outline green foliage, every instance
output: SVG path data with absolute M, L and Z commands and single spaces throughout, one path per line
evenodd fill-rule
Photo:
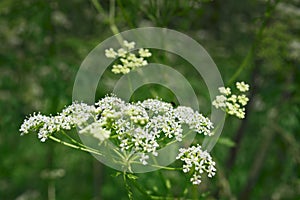
M 40 0 L 19 1 L 15 0 L 1 0 L 0 5 L 0 157 L 0 199 L 47 199 L 50 181 L 41 177 L 43 170 L 64 169 L 65 175 L 54 180 L 57 199 L 128 199 L 122 176 L 112 177 L 115 171 L 98 163 L 91 155 L 52 143 L 42 144 L 34 137 L 19 137 L 19 127 L 24 117 L 29 113 L 40 110 L 46 114 L 55 113 L 72 100 L 72 89 L 77 70 L 85 56 L 100 42 L 115 33 L 114 25 L 121 31 L 144 26 L 158 26 L 170 28 L 188 34 L 204 46 L 215 61 L 223 76 L 226 84 L 236 72 L 252 47 L 253 52 L 236 78 L 250 82 L 252 99 L 247 109 L 246 121 L 238 121 L 228 118 L 221 139 L 212 152 L 218 166 L 217 177 L 202 182 L 199 188 L 185 185 L 189 177 L 177 176 L 165 171 L 140 174 L 137 180 L 134 175 L 128 175 L 128 183 L 133 189 L 133 198 L 142 199 L 148 194 L 156 197 L 167 196 L 171 199 L 182 196 L 186 199 L 300 199 L 300 160 L 299 156 L 300 104 L 299 88 L 300 84 L 300 49 L 299 45 L 300 25 L 300 1 L 262 1 L 254 0 L 239 1 L 175 0 L 159 0 L 99 1 L 103 10 L 99 13 L 91 1 L 78 0 L 74 1 Z M 204 83 L 187 62 L 173 55 L 156 53 L 155 61 L 172 66 L 188 78 L 198 96 L 201 110 L 208 114 L 210 100 Z M 135 92 L 133 99 L 140 99 L 153 96 L 145 91 L 152 87 L 159 95 L 177 104 L 174 94 L 167 89 L 156 85 L 147 85 Z M 109 84 L 117 80 L 107 73 L 103 80 L 106 87 L 97 92 L 97 96 L 102 97 L 110 91 Z M 108 17 L 112 6 L 115 1 L 114 24 L 110 22 Z M 153 179 L 156 174 L 160 172 L 164 179 Z M 143 189 L 135 187 L 136 183 L 143 185 Z M 257 36 L 261 29 L 262 35 Z

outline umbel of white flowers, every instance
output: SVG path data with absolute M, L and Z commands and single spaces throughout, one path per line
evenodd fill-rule
M 102 142 L 111 138 L 117 139 L 121 151 L 127 151 L 140 153 L 140 162 L 144 165 L 148 165 L 147 160 L 149 159 L 148 152 L 157 157 L 158 153 L 157 150 L 163 147 L 170 140 L 182 141 L 183 137 L 183 125 L 187 125 L 189 129 L 194 131 L 199 134 L 211 136 L 213 125 L 211 121 L 198 112 L 184 106 L 180 106 L 173 108 L 172 104 L 156 99 L 148 99 L 141 102 L 131 103 L 127 103 L 115 96 L 107 96 L 93 105 L 88 105 L 84 103 L 74 103 L 68 106 L 55 116 L 46 116 L 39 113 L 35 113 L 25 120 L 20 129 L 21 135 L 27 134 L 30 132 L 37 132 L 39 138 L 42 142 L 46 141 L 49 136 L 58 133 L 62 130 L 69 130 L 76 127 L 80 129 L 79 133 L 89 135 Z M 181 149 L 177 158 L 184 162 L 183 171 L 187 173 L 194 165 L 195 171 L 191 180 L 195 185 L 200 183 L 200 175 L 204 172 L 208 173 L 209 178 L 213 176 L 215 171 L 214 164 L 208 152 L 202 151 L 199 145 L 196 147 L 190 147 L 186 149 Z
M 112 72 L 116 74 L 123 73 L 121 74 L 126 74 L 130 72 L 130 71 L 140 67 L 145 66 L 149 63 L 147 61 L 145 58 L 149 57 L 152 55 L 150 51 L 148 49 L 144 49 L 142 48 L 138 50 L 138 54 L 133 53 L 131 52 L 135 47 L 135 42 L 129 42 L 125 40 L 124 39 L 123 44 L 124 48 L 119 48 L 118 50 L 114 50 L 113 48 L 106 49 L 105 52 L 105 56 L 108 58 L 114 58 L 112 59 L 120 58 L 120 63 L 118 64 L 114 64 L 112 67 Z
M 217 108 L 219 108 L 226 112 L 227 114 L 236 116 L 237 117 L 241 119 L 245 118 L 245 107 L 247 104 L 249 100 L 247 96 L 243 93 L 247 92 L 249 89 L 249 85 L 243 82 L 236 82 L 236 87 L 240 94 L 233 94 L 231 93 L 231 89 L 227 87 L 222 87 L 218 88 L 221 95 L 216 96 L 216 99 L 211 103 Z
M 200 184 L 201 182 L 201 175 L 205 172 L 207 173 L 210 178 L 214 176 L 216 171 L 215 164 L 215 163 L 212 159 L 212 158 L 208 152 L 202 150 L 200 145 L 198 144 L 197 146 L 193 146 L 189 148 L 182 148 L 178 151 L 180 152 L 176 158 L 182 160 L 184 163 L 183 168 L 183 172 L 186 173 L 194 169 L 194 171 L 191 179 L 189 180 L 194 184 Z
M 61 141 L 56 139 L 53 134 L 58 134 L 62 131 L 75 128 L 79 128 L 79 133 L 89 135 L 93 137 L 101 143 L 109 140 L 114 141 L 118 144 L 121 151 L 127 151 L 140 154 L 139 161 L 144 165 L 148 165 L 149 153 L 154 156 L 158 156 L 158 150 L 174 140 L 179 142 L 183 140 L 183 125 L 187 125 L 190 130 L 206 136 L 212 136 L 213 125 L 211 121 L 198 112 L 184 106 L 179 106 L 175 108 L 169 103 L 156 99 L 148 99 L 141 102 L 131 103 L 126 103 L 115 96 L 107 96 L 93 105 L 75 102 L 68 106 L 55 116 L 47 116 L 40 113 L 34 113 L 24 120 L 20 128 L 21 135 L 27 134 L 31 132 L 36 132 L 40 141 L 45 142 L 49 137 L 55 141 Z M 192 172 L 192 176 L 189 180 L 194 184 L 201 184 L 201 177 L 204 172 L 210 177 L 214 176 L 216 171 L 215 164 L 210 155 L 207 151 L 202 150 L 200 145 L 180 149 L 176 159 L 183 161 L 183 173 Z M 104 53 L 107 58 L 118 59 L 116 64 L 113 65 L 112 72 L 116 74 L 126 74 L 135 69 L 149 64 L 146 59 L 152 55 L 148 49 L 139 49 L 136 54 L 134 51 L 135 43 L 124 40 L 122 44 L 124 48 L 120 48 L 116 51 L 112 48 L 106 49 Z M 244 118 L 245 112 L 245 106 L 249 100 L 244 94 L 236 96 L 231 94 L 230 88 L 221 87 L 219 90 L 222 95 L 217 96 L 213 103 L 216 108 L 220 108 L 229 114 L 234 115 L 240 118 Z M 235 85 L 240 92 L 247 92 L 250 86 L 243 82 L 239 82 Z M 84 145 L 77 142 L 74 144 Z

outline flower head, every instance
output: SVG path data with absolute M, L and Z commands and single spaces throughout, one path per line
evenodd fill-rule
M 239 95 L 238 98 L 238 102 L 243 106 L 245 106 L 249 100 L 248 96 L 247 98 L 246 95 L 242 94 L 244 95 Z
M 231 94 L 231 89 L 227 87 L 228 88 L 222 87 L 219 88 L 220 93 L 226 95 L 227 96 Z
M 118 54 L 118 53 L 113 50 L 113 48 L 108 48 L 110 49 L 106 49 L 105 52 L 105 56 L 108 58 L 116 58 Z
M 215 164 L 215 163 L 210 155 L 207 151 L 202 150 L 201 146 L 199 144 L 196 146 L 192 146 L 188 148 L 183 148 L 179 149 L 179 155 L 175 158 L 184 162 L 183 168 L 183 172 L 186 173 L 194 169 L 193 175 L 190 179 L 190 181 L 194 184 L 200 184 L 201 182 L 201 177 L 203 173 L 207 173 L 207 176 L 210 178 L 214 176 L 216 171 Z
M 135 42 L 129 42 L 125 40 L 124 39 L 123 44 L 125 48 L 120 48 L 116 51 L 112 48 L 106 49 L 105 52 L 105 56 L 108 58 L 120 58 L 118 63 L 114 64 L 112 68 L 112 72 L 116 74 L 126 74 L 130 72 L 130 71 L 140 67 L 145 66 L 149 63 L 147 61 L 145 58 L 149 57 L 153 54 L 147 49 L 143 49 L 143 48 L 139 49 L 138 54 L 130 52 L 133 50 L 135 46 Z
M 142 47 L 139 51 L 139 55 L 142 57 L 150 57 L 152 55 L 150 51 L 148 49 L 144 49 Z
M 221 94 L 221 95 L 216 96 L 216 100 L 213 100 L 212 105 L 218 109 L 219 108 L 221 109 L 230 115 L 233 115 L 241 119 L 245 118 L 245 107 L 250 99 L 244 94 L 232 94 L 230 88 L 220 87 L 219 90 Z M 243 82 L 238 82 L 237 81 L 236 86 L 240 93 L 245 92 L 249 90 L 249 85 Z
M 128 48 L 128 50 L 130 50 L 134 49 L 135 45 L 135 42 L 129 42 L 126 40 L 123 41 L 124 46 Z
M 236 82 L 236 86 L 239 91 L 241 92 L 245 92 L 249 90 L 249 85 L 243 82 L 243 81 L 241 82 Z
M 26 134 L 32 131 L 36 131 L 40 140 L 44 142 L 49 136 L 62 130 L 69 130 L 76 127 L 80 129 L 78 133 L 93 137 L 101 143 L 113 137 L 121 151 L 128 151 L 141 154 L 140 160 L 142 164 L 146 164 L 149 157 L 148 153 L 158 156 L 158 149 L 163 147 L 173 140 L 180 142 L 183 138 L 184 133 L 182 127 L 185 123 L 189 128 L 197 133 L 210 136 L 213 126 L 211 121 L 198 112 L 184 106 L 179 106 L 175 108 L 169 103 L 156 99 L 149 99 L 134 103 L 127 103 L 117 97 L 113 96 L 107 96 L 101 99 L 93 105 L 88 105 L 84 103 L 79 103 L 75 102 L 68 106 L 55 116 L 45 116 L 38 113 L 25 120 L 20 129 L 21 134 Z
M 128 53 L 125 49 L 121 48 L 119 50 L 118 48 L 117 55 L 120 57 L 126 57 L 127 52 Z
M 226 103 L 227 99 L 224 95 L 219 95 L 215 97 L 217 98 L 212 102 L 212 105 L 216 107 L 217 108 L 224 108 L 226 107 Z

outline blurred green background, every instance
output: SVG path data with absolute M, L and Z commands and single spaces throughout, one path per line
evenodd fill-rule
M 41 144 L 35 135 L 20 137 L 18 130 L 25 116 L 35 111 L 40 111 L 45 114 L 56 113 L 72 101 L 72 89 L 76 74 L 83 59 L 97 44 L 116 33 L 116 27 L 121 31 L 139 27 L 154 26 L 170 28 L 184 33 L 198 41 L 208 52 L 217 64 L 226 85 L 233 86 L 233 81 L 242 80 L 247 81 L 251 87 L 251 100 L 247 108 L 247 116 L 244 121 L 228 118 L 221 139 L 211 153 L 217 162 L 218 174 L 212 179 L 203 181 L 199 188 L 190 186 L 186 198 L 225 199 L 300 199 L 300 122 L 300 77 L 300 0 L 247 0 L 243 1 L 201 0 L 100 0 L 98 5 L 96 1 L 78 0 L 66 1 L 50 0 L 0 0 L 0 191 L 0 199 L 32 200 L 37 199 L 54 199 L 52 195 L 55 188 L 56 199 L 128 199 L 121 177 L 113 177 L 115 171 L 101 164 L 89 154 L 74 150 L 50 141 Z M 200 102 L 200 110 L 209 114 L 210 101 L 208 94 L 199 74 L 185 61 L 163 52 L 155 52 L 155 61 L 174 67 L 187 77 L 197 94 Z M 164 188 L 160 179 L 155 178 L 158 172 L 143 174 L 137 181 L 156 194 L 181 197 L 177 193 L 189 179 L 183 175 L 165 171 L 161 172 L 170 180 L 171 188 Z M 152 85 L 136 91 L 136 96 L 141 99 L 151 97 L 147 92 L 147 87 L 153 88 L 161 97 L 172 101 L 173 95 L 167 89 Z M 99 98 L 110 92 L 110 84 L 119 78 L 107 73 L 103 81 L 104 87 L 96 93 Z M 57 169 L 62 169 L 50 179 L 47 172 L 55 173 Z M 142 199 L 139 192 L 134 190 L 134 198 Z

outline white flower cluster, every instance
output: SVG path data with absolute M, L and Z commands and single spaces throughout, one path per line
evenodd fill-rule
M 106 49 L 105 52 L 105 56 L 108 58 L 114 58 L 112 59 L 120 58 L 120 64 L 114 64 L 112 68 L 112 72 L 116 74 L 123 73 L 121 74 L 126 74 L 130 72 L 130 70 L 133 70 L 139 67 L 140 67 L 144 66 L 148 64 L 147 60 L 144 59 L 152 55 L 150 51 L 147 49 L 142 49 L 144 48 L 139 49 L 138 54 L 137 56 L 136 54 L 129 52 L 132 51 L 135 47 L 135 42 L 129 42 L 125 40 L 124 39 L 123 44 L 125 48 L 120 48 L 116 51 L 112 48 Z
M 249 89 L 249 85 L 243 82 L 243 81 L 241 82 L 236 82 L 236 85 L 237 89 L 241 92 L 247 92 Z
M 27 119 L 25 119 L 19 130 L 21 133 L 21 135 L 27 134 L 34 131 L 38 133 L 38 137 L 43 143 L 48 137 L 48 136 L 52 134 L 61 130 L 69 130 L 76 126 L 80 128 L 84 126 L 90 118 L 95 118 L 95 110 L 94 106 L 90 106 L 86 104 L 82 103 L 73 103 L 73 104 L 65 108 L 62 112 L 55 116 L 46 116 L 39 113 L 35 113 Z
M 245 118 L 245 107 L 250 99 L 244 94 L 242 94 L 236 95 L 231 93 L 231 89 L 227 87 L 220 87 L 219 90 L 221 94 L 221 95 L 216 96 L 216 99 L 211 103 L 217 108 L 219 108 L 223 110 L 230 115 L 234 115 L 239 118 L 241 119 Z M 249 89 L 249 85 L 243 82 L 236 82 L 236 87 L 239 91 L 241 93 L 247 92 Z
M 200 145 L 196 145 L 198 146 L 192 146 L 188 148 L 181 148 L 178 155 L 175 159 L 179 159 L 184 162 L 183 168 L 183 172 L 186 173 L 192 170 L 194 170 L 192 176 L 190 180 L 193 184 L 200 184 L 201 182 L 201 175 L 205 172 L 206 172 L 208 177 L 210 177 L 210 178 L 214 176 L 216 171 L 215 164 L 215 163 L 210 155 L 206 150 L 204 151 L 202 150 Z
M 191 108 L 180 106 L 174 109 L 171 104 L 155 99 L 148 99 L 142 102 L 132 103 L 126 103 L 116 97 L 106 97 L 97 102 L 99 115 L 101 116 L 99 120 L 105 124 L 105 127 L 111 131 L 112 135 L 115 134 L 120 142 L 120 147 L 122 151 L 126 151 L 141 152 L 140 161 L 145 165 L 147 164 L 147 160 L 150 157 L 145 153 L 152 153 L 152 155 L 157 156 L 157 149 L 163 146 L 162 142 L 157 142 L 161 139 L 174 139 L 178 141 L 182 141 L 183 133 L 182 124 L 187 124 L 189 128 L 201 134 L 207 135 L 211 135 L 212 124 L 209 119 L 194 111 Z
M 46 116 L 39 114 L 35 114 L 24 121 L 20 129 L 22 135 L 34 131 L 38 132 L 38 136 L 43 143 L 48 136 L 61 130 L 69 130 L 74 127 L 80 127 L 79 133 L 84 134 L 89 134 L 102 142 L 111 137 L 117 138 L 119 147 L 123 151 L 127 151 L 141 153 L 140 160 L 145 166 L 149 157 L 146 153 L 152 153 L 152 155 L 157 156 L 157 150 L 165 145 L 172 140 L 182 141 L 183 137 L 183 130 L 182 125 L 185 124 L 192 130 L 200 134 L 208 135 L 212 135 L 211 130 L 213 126 L 210 120 L 197 112 L 188 107 L 180 106 L 173 108 L 171 104 L 155 99 L 148 99 L 144 101 L 135 103 L 126 103 L 122 100 L 114 96 L 107 96 L 91 106 L 83 103 L 74 103 L 66 108 L 56 116 Z

